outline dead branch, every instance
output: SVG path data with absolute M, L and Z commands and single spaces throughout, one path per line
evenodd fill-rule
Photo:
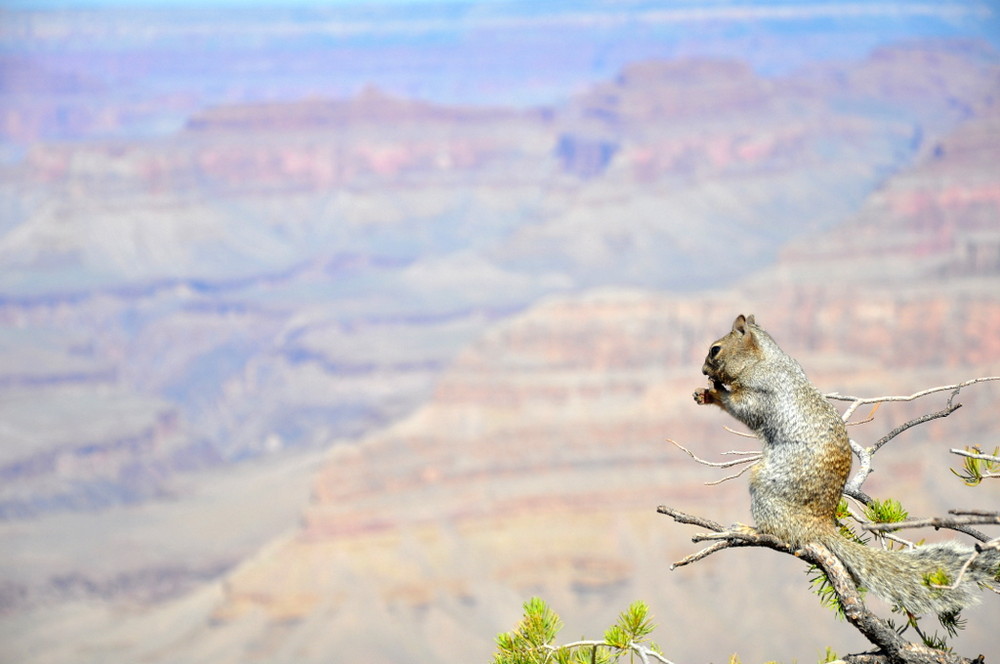
M 761 454 L 759 451 L 753 452 L 744 452 L 730 451 L 725 454 L 744 454 L 753 455 L 745 458 L 722 462 L 713 462 L 700 458 L 690 450 L 682 445 L 671 439 L 665 439 L 670 443 L 688 455 L 699 464 L 711 467 L 726 468 L 756 461 L 760 458 Z
M 717 551 L 732 547 L 761 546 L 793 555 L 820 568 L 828 578 L 843 608 L 845 616 L 870 642 L 880 648 L 882 652 L 878 654 L 848 655 L 843 661 L 853 664 L 975 664 L 977 662 L 949 653 L 932 650 L 925 646 L 908 642 L 885 622 L 867 609 L 848 571 L 836 556 L 820 544 L 812 543 L 801 549 L 794 549 L 778 538 L 746 528 L 726 529 L 716 522 L 665 506 L 658 506 L 657 511 L 670 517 L 679 523 L 695 525 L 708 529 L 713 534 L 699 534 L 692 537 L 695 542 L 713 540 L 711 545 L 674 563 L 672 569 L 693 563 Z
M 692 537 L 692 542 L 713 541 L 711 545 L 672 564 L 671 569 L 684 566 L 700 560 L 717 551 L 727 548 L 745 546 L 764 546 L 788 553 L 793 552 L 788 545 L 775 537 L 750 530 L 742 530 L 727 529 L 722 525 L 708 519 L 690 514 L 662 505 L 657 508 L 658 513 L 664 514 L 673 518 L 675 522 L 699 526 L 710 530 L 715 535 L 699 534 Z
M 867 478 L 873 471 L 872 462 L 872 453 L 870 449 L 863 447 L 850 438 L 849 442 L 852 450 L 859 461 L 859 466 L 854 475 L 847 480 L 843 493 L 858 500 L 866 505 L 870 503 L 872 499 L 861 490 L 861 486 Z
M 865 419 L 853 422 L 845 422 L 845 426 L 856 426 L 872 422 L 875 418 L 875 414 L 881 406 L 881 402 L 875 404 L 869 414 Z
M 872 643 L 880 647 L 891 661 L 904 661 L 900 655 L 907 642 L 885 622 L 869 611 L 864 604 L 860 594 L 843 564 L 830 550 L 818 543 L 811 543 L 805 547 L 799 555 L 805 560 L 821 568 L 836 592 L 846 618 Z
M 844 416 L 845 422 L 848 418 L 861 405 L 887 402 L 904 401 L 911 401 L 934 393 L 951 390 L 956 391 L 973 384 L 984 382 L 1000 380 L 1000 376 L 973 378 L 958 384 L 941 386 L 925 389 L 907 396 L 862 397 L 841 395 L 836 392 L 825 394 L 828 399 L 852 402 Z
M 965 450 L 953 449 L 948 450 L 954 454 L 975 459 L 982 460 L 994 463 L 1000 463 L 1000 456 L 973 453 Z
M 724 425 L 723 429 L 730 433 L 735 435 L 741 437 L 756 439 L 758 438 L 755 434 L 748 432 L 742 432 L 734 429 L 728 426 Z
M 721 484 L 726 481 L 737 479 L 751 469 L 754 466 L 747 466 L 742 469 L 736 473 L 729 475 L 717 480 L 712 481 L 708 481 L 704 483 L 707 486 L 713 486 Z
M 852 450 L 859 461 L 859 468 L 846 484 L 844 493 L 854 497 L 866 496 L 866 505 L 871 499 L 861 492 L 861 486 L 873 470 L 872 463 L 872 457 L 880 448 L 905 431 L 913 427 L 935 419 L 946 417 L 962 406 L 959 404 L 953 404 L 950 398 L 946 407 L 939 411 L 922 415 L 912 419 L 898 426 L 866 449 L 851 439 Z M 845 419 L 850 416 L 845 413 Z M 957 393 L 957 388 L 952 397 Z
M 942 410 L 916 417 L 900 425 L 881 438 L 870 447 L 873 454 L 883 446 L 897 436 L 910 428 L 935 419 L 946 417 L 962 406 L 962 404 L 952 404 L 950 403 Z
M 675 522 L 684 524 L 695 525 L 708 529 L 715 532 L 721 532 L 726 529 L 720 524 L 709 519 L 689 514 L 662 505 L 657 508 L 658 513 L 667 515 L 674 519 Z
M 1000 512 L 984 512 L 984 513 L 950 517 L 933 517 L 929 519 L 909 519 L 892 523 L 862 523 L 861 527 L 867 530 L 877 531 L 888 530 L 899 530 L 905 528 L 933 528 L 937 530 L 944 528 L 948 528 L 952 530 L 957 530 L 959 526 L 978 525 L 1000 525 Z M 980 541 L 988 541 L 988 537 Z
M 954 510 L 949 510 L 949 513 L 957 516 L 981 516 L 990 517 L 1000 515 L 1000 512 L 995 511 L 974 509 L 962 510 L 952 509 Z

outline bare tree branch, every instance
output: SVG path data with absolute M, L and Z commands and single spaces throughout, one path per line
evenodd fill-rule
M 914 418 L 898 426 L 867 448 L 860 445 L 853 440 L 850 441 L 852 449 L 859 461 L 859 467 L 852 477 L 846 483 L 844 494 L 868 504 L 872 499 L 860 489 L 862 485 L 873 470 L 872 457 L 879 449 L 905 431 L 913 427 L 935 419 L 946 417 L 962 406 L 952 402 L 963 387 L 983 382 L 1000 380 L 1000 376 L 974 378 L 954 385 L 940 386 L 919 391 L 908 396 L 887 396 L 863 398 L 832 393 L 824 395 L 829 399 L 853 402 L 842 416 L 845 422 L 849 421 L 856 409 L 862 404 L 875 404 L 876 408 L 872 410 L 867 419 L 859 423 L 871 421 L 878 407 L 883 403 L 897 401 L 911 401 L 930 394 L 951 390 L 946 406 L 941 410 Z
M 1000 463 L 1000 456 L 984 454 L 979 454 L 953 448 L 949 450 L 951 453 L 962 456 L 991 462 L 994 463 Z
M 553 653 L 559 650 L 578 648 L 592 648 L 596 649 L 601 647 L 613 649 L 619 649 L 619 647 L 611 644 L 606 641 L 592 640 L 583 640 L 559 645 L 543 644 L 540 647 Z M 663 664 L 674 664 L 673 662 L 651 648 L 645 646 L 634 642 L 629 642 L 626 649 L 635 653 L 644 664 L 649 662 L 649 658 L 655 659 Z
M 793 553 L 789 546 L 774 536 L 757 533 L 751 529 L 743 530 L 727 529 L 722 525 L 708 519 L 690 514 L 662 505 L 656 509 L 660 513 L 669 516 L 679 523 L 702 526 L 716 535 L 697 534 L 691 538 L 694 543 L 708 540 L 715 540 L 711 545 L 672 564 L 671 569 L 691 564 L 725 548 L 745 546 L 766 546 L 787 553 Z
M 742 432 L 734 429 L 728 426 L 723 425 L 723 429 L 730 433 L 740 437 L 755 439 L 759 438 L 755 434 L 748 432 Z
M 872 531 L 890 531 L 898 529 L 909 528 L 932 527 L 936 529 L 945 528 L 954 529 L 958 526 L 973 524 L 1000 524 L 1000 512 L 946 518 L 935 517 L 935 518 L 916 519 L 887 523 L 861 523 L 862 528 Z
M 884 621 L 877 617 L 866 608 L 860 595 L 847 570 L 839 559 L 828 549 L 819 543 L 811 543 L 799 554 L 803 559 L 820 567 L 826 575 L 838 597 L 846 618 L 872 643 L 880 647 L 891 660 L 905 661 L 900 655 L 907 642 Z
M 729 542 L 724 541 L 718 541 L 709 546 L 704 548 L 693 554 L 691 554 L 671 564 L 670 569 L 672 570 L 692 563 L 707 557 L 713 553 L 731 546 Z
M 753 455 L 745 458 L 721 462 L 713 462 L 700 458 L 690 450 L 682 445 L 671 439 L 665 439 L 670 443 L 688 455 L 699 464 L 711 467 L 727 468 L 756 461 L 760 458 L 761 454 L 759 451 L 751 452 L 743 452 L 731 451 L 727 454 L 742 454 Z
M 970 510 L 960 510 L 954 509 L 947 511 L 951 514 L 958 516 L 981 516 L 990 517 L 1000 515 L 1000 512 L 996 511 L 972 509 Z
M 972 379 L 956 384 L 936 387 L 925 389 L 907 396 L 898 396 L 862 397 L 842 395 L 836 392 L 825 394 L 826 397 L 834 400 L 854 402 L 854 408 L 861 405 L 885 402 L 902 401 L 910 401 L 934 393 L 951 390 L 959 390 L 970 385 L 984 382 L 1000 380 L 1000 376 L 992 376 L 990 377 L 981 377 Z
M 856 426 L 872 422 L 875 418 L 875 414 L 881 406 L 881 402 L 874 405 L 867 418 L 860 420 L 852 422 L 846 422 L 845 425 L 848 426 Z
M 674 519 L 675 522 L 684 524 L 695 525 L 717 532 L 721 532 L 726 529 L 720 524 L 709 519 L 685 513 L 666 506 L 661 505 L 657 509 L 658 513 L 667 515 Z
M 883 446 L 897 436 L 910 428 L 935 419 L 946 417 L 962 406 L 962 404 L 953 404 L 949 403 L 944 409 L 914 418 L 902 424 L 891 431 L 880 439 L 869 448 L 872 454 L 876 452 Z
M 850 438 L 849 442 L 852 450 L 859 461 L 859 466 L 854 475 L 847 480 L 843 493 L 858 500 L 866 505 L 871 503 L 871 497 L 866 494 L 861 490 L 861 486 L 873 470 L 872 465 L 872 451 L 868 448 L 863 447 Z
M 843 608 L 845 616 L 870 642 L 883 650 L 878 654 L 848 655 L 843 661 L 853 664 L 975 664 L 981 660 L 970 660 L 954 654 L 928 648 L 924 645 L 908 642 L 888 624 L 867 609 L 849 573 L 839 559 L 825 547 L 814 542 L 801 549 L 794 549 L 778 538 L 746 528 L 726 529 L 716 522 L 665 506 L 659 506 L 657 511 L 673 518 L 676 522 L 701 526 L 710 530 L 713 534 L 699 534 L 692 537 L 692 541 L 716 540 L 708 547 L 673 564 L 672 569 L 696 562 L 717 551 L 727 548 L 749 546 L 761 546 L 793 555 L 820 568 L 829 580 Z
M 717 480 L 705 482 L 705 485 L 709 486 L 713 486 L 718 485 L 726 481 L 737 479 L 753 467 L 754 466 L 747 466 L 742 469 L 736 473 L 729 475 Z
M 898 426 L 869 447 L 865 448 L 851 440 L 851 447 L 859 461 L 859 468 L 846 484 L 845 493 L 849 490 L 860 492 L 861 486 L 873 470 L 872 463 L 872 456 L 884 445 L 908 429 L 931 420 L 946 417 L 962 406 L 959 404 L 951 404 L 949 399 L 949 404 L 942 410 L 916 417 Z

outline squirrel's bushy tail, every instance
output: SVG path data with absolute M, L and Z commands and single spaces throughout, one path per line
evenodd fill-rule
M 972 548 L 953 541 L 929 544 L 909 550 L 888 550 L 873 548 L 851 541 L 836 533 L 832 533 L 822 542 L 842 560 L 858 584 L 886 600 L 915 614 L 953 612 L 978 602 L 980 598 L 981 584 L 996 584 L 1000 568 L 1000 552 L 991 549 L 983 550 L 962 574 L 961 569 L 975 552 Z M 936 575 L 940 570 L 948 580 L 944 585 L 953 585 L 961 574 L 961 581 L 953 588 L 937 588 L 928 579 L 928 575 Z

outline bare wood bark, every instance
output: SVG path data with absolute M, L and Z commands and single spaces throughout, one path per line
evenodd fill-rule
M 873 531 L 884 531 L 907 528 L 913 528 L 932 527 L 936 529 L 947 528 L 954 528 L 970 524 L 1000 524 L 1000 512 L 985 512 L 973 515 L 949 517 L 937 517 L 922 519 L 911 519 L 903 521 L 890 523 L 867 523 L 861 524 L 863 528 Z
M 839 559 L 821 544 L 813 543 L 801 549 L 794 549 L 778 538 L 748 529 L 728 530 L 712 520 L 661 505 L 657 511 L 673 518 L 676 522 L 704 527 L 713 533 L 692 536 L 692 542 L 713 541 L 710 546 L 673 564 L 674 568 L 693 563 L 717 551 L 733 547 L 756 546 L 770 548 L 799 558 L 822 569 L 831 583 L 844 609 L 845 617 L 881 652 L 845 656 L 843 661 L 853 664 L 982 664 L 982 658 L 973 660 L 951 653 L 936 650 L 905 640 L 886 622 L 867 609 L 849 573 Z

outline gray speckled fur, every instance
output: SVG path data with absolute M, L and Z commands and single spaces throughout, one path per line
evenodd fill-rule
M 799 363 L 782 351 L 770 335 L 749 318 L 739 316 L 730 332 L 712 345 L 702 371 L 713 381 L 713 388 L 695 392 L 696 402 L 717 404 L 756 433 L 763 443 L 762 457 L 750 471 L 751 510 L 758 530 L 778 536 L 797 548 L 809 542 L 822 542 L 842 560 L 860 585 L 915 614 L 954 611 L 979 600 L 979 585 L 994 579 L 1000 566 L 1000 552 L 986 551 L 968 568 L 959 587 L 952 589 L 930 588 L 923 579 L 941 568 L 952 581 L 975 550 L 956 542 L 926 545 L 910 551 L 888 551 L 860 545 L 840 535 L 834 518 L 851 466 L 851 453 L 846 429 L 840 414 L 810 382 Z

